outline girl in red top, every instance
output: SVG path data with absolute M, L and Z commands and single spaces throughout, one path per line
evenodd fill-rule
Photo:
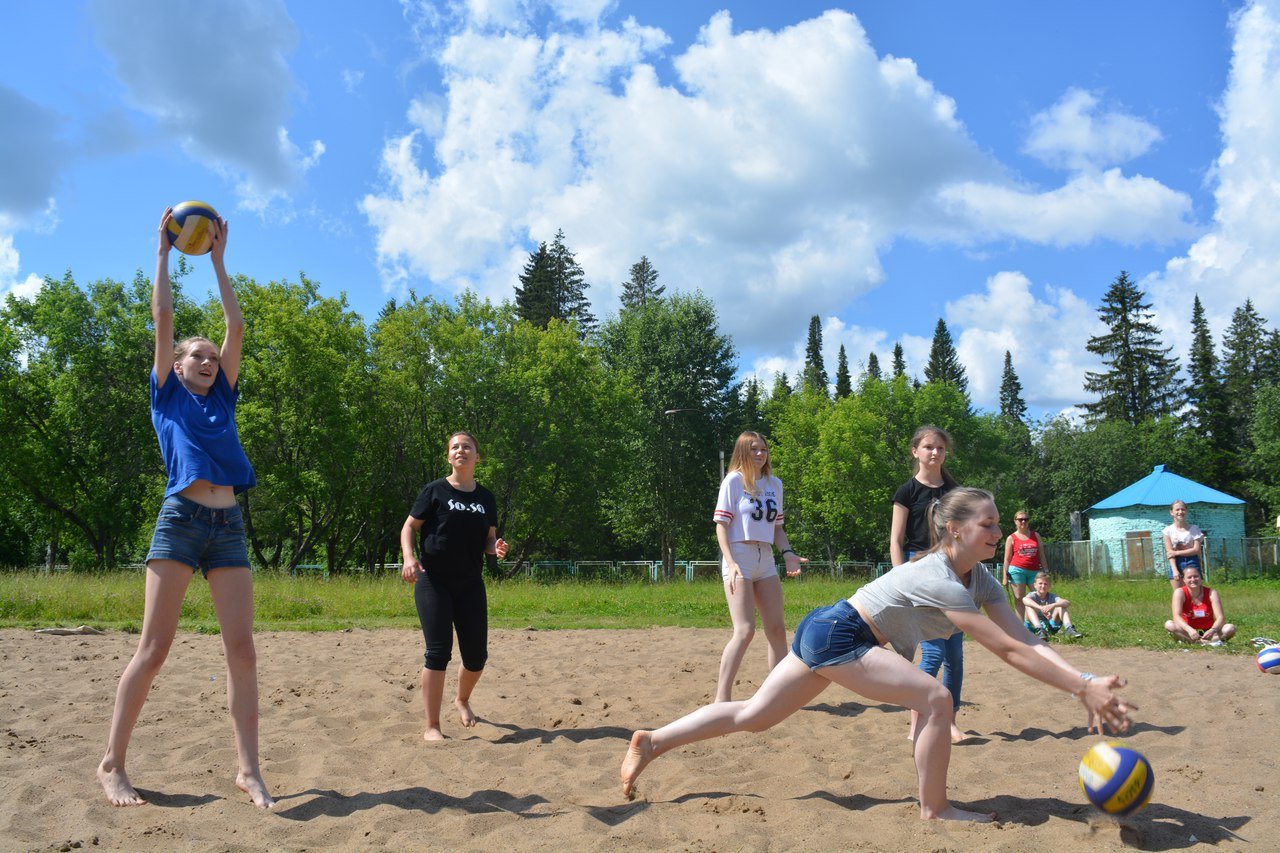
M 1209 587 L 1203 586 L 1201 572 L 1198 566 L 1187 565 L 1182 570 L 1183 586 L 1175 590 L 1172 597 L 1172 619 L 1165 623 L 1165 629 L 1177 640 L 1205 645 L 1220 645 L 1235 634 L 1236 626 L 1225 622 L 1225 615 L 1218 593 Z
M 1049 568 L 1045 562 L 1038 534 L 1029 528 L 1029 513 L 1025 508 L 1015 512 L 1015 530 L 1006 538 L 1003 568 L 1003 584 L 1008 588 L 1012 583 L 1015 611 L 1030 631 L 1034 630 L 1027 619 L 1023 600 L 1028 593 L 1028 587 L 1034 584 L 1036 576 L 1041 572 L 1049 573 Z

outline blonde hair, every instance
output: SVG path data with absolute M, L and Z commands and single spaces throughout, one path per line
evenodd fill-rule
M 983 503 L 989 502 L 994 504 L 994 497 L 989 491 L 973 487 L 957 487 L 947 493 L 930 507 L 927 516 L 931 539 L 931 546 L 925 553 L 931 553 L 941 550 L 946 543 L 949 523 L 962 524 L 976 515 Z
M 760 433 L 753 431 L 744 431 L 737 439 L 733 449 L 729 466 L 729 473 L 739 472 L 743 480 L 744 490 L 747 494 L 756 495 L 758 491 L 756 471 L 751 452 L 751 445 L 753 441 L 758 441 L 768 450 L 768 442 Z M 760 472 L 760 476 L 772 476 L 771 458 L 767 457 L 764 465 Z

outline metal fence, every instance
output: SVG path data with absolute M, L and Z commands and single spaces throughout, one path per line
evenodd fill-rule
M 1155 553 L 1150 536 L 1120 540 L 1090 540 L 1042 543 L 1047 564 L 1056 576 L 1075 578 L 1100 577 L 1146 579 L 1168 576 L 1168 563 L 1162 552 Z M 1208 537 L 1204 542 L 1202 564 L 1205 581 L 1219 583 L 1249 578 L 1280 578 L 1280 538 L 1261 538 Z

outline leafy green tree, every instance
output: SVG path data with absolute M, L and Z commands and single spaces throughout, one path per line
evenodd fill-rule
M 625 541 L 660 551 L 666 574 L 673 572 L 675 548 L 709 556 L 714 553 L 714 540 L 706 518 L 707 502 L 718 486 L 718 436 L 723 434 L 736 353 L 728 337 L 721 332 L 713 304 L 699 292 L 653 300 L 643 309 L 623 312 L 603 325 L 600 337 L 605 363 L 612 371 L 628 379 L 638 392 L 637 431 L 626 457 L 634 463 L 626 473 L 623 486 L 603 497 L 614 531 Z
M 822 338 L 821 323 L 819 315 L 812 315 L 809 325 L 806 349 L 806 356 L 802 383 L 805 388 L 827 395 L 828 376 L 825 367 L 822 352 Z
M 623 291 L 621 295 L 621 301 L 624 309 L 645 307 L 650 300 L 661 297 L 665 291 L 665 286 L 657 284 L 659 275 L 646 256 L 642 256 L 640 260 L 632 265 L 629 280 L 623 283 Z
M 0 457 L 0 487 L 21 499 L 20 514 L 38 526 L 27 535 L 58 543 L 52 550 L 67 549 L 72 565 L 110 567 L 139 558 L 143 528 L 158 504 L 165 478 L 143 395 L 155 345 L 149 328 L 150 283 L 139 273 L 130 287 L 107 279 L 93 283 L 87 292 L 79 288 L 69 272 L 62 280 L 47 279 L 31 300 L 9 297 L 0 313 L 0 421 L 4 423 L 5 442 Z M 191 329 L 191 307 L 174 287 L 178 329 Z
M 925 368 L 926 382 L 945 383 L 953 386 L 967 397 L 967 376 L 963 365 L 960 361 L 951 335 L 944 320 L 940 318 L 936 325 L 928 363 Z
M 1011 354 L 1007 349 L 1004 354 L 1004 362 L 1000 394 L 1000 416 L 1012 421 L 1022 422 L 1027 410 L 1027 406 L 1022 396 L 1022 385 L 1013 367 Z
M 1105 294 L 1098 316 L 1108 327 L 1107 333 L 1091 337 L 1086 347 L 1088 351 L 1101 357 L 1105 370 L 1101 372 L 1086 372 L 1084 391 L 1098 395 L 1097 400 L 1081 404 L 1089 421 L 1122 420 L 1134 425 L 1145 419 L 1171 413 L 1183 398 L 1176 359 L 1170 356 L 1171 347 L 1160 346 L 1160 329 L 1151 321 L 1153 315 L 1141 289 L 1122 270 Z
M 1280 509 L 1280 385 L 1268 384 L 1259 389 L 1255 396 L 1255 409 L 1250 426 L 1251 449 L 1247 458 L 1247 478 L 1244 484 L 1249 494 L 1255 498 L 1258 506 L 1250 508 L 1256 533 L 1269 534 L 1275 530 L 1271 525 Z

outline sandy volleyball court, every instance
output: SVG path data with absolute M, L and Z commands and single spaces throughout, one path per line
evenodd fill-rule
M 764 735 L 737 735 L 672 752 L 647 768 L 634 803 L 620 796 L 617 771 L 631 730 L 665 722 L 711 699 L 724 630 L 663 629 L 618 631 L 494 631 L 489 671 L 474 696 L 481 723 L 468 733 L 447 717 L 445 744 L 424 745 L 418 681 L 421 636 L 407 630 L 259 634 L 263 773 L 279 803 L 274 813 L 262 814 L 232 784 L 235 767 L 219 638 L 182 633 L 144 711 L 129 754 L 131 777 L 150 804 L 124 810 L 107 805 L 93 774 L 103 749 L 117 679 L 134 648 L 135 635 L 41 636 L 22 630 L 0 630 L 0 848 L 10 850 L 111 849 L 141 850 L 498 849 L 879 850 L 1185 849 L 1203 845 L 1275 850 L 1280 833 L 1280 678 L 1257 673 L 1250 658 L 1203 651 L 1150 652 L 1071 649 L 1072 662 L 1099 673 L 1120 671 L 1131 680 L 1126 694 L 1141 706 L 1131 741 L 1157 769 L 1153 805 L 1125 825 L 1098 817 L 1076 788 L 1075 767 L 1090 741 L 1077 702 L 1009 670 L 969 642 L 962 727 L 978 734 L 952 753 L 951 796 L 965 807 L 999 812 L 1001 826 L 920 823 L 903 710 L 863 703 L 834 685 L 808 708 Z M 737 695 L 748 696 L 764 673 L 763 642 L 750 649 Z

